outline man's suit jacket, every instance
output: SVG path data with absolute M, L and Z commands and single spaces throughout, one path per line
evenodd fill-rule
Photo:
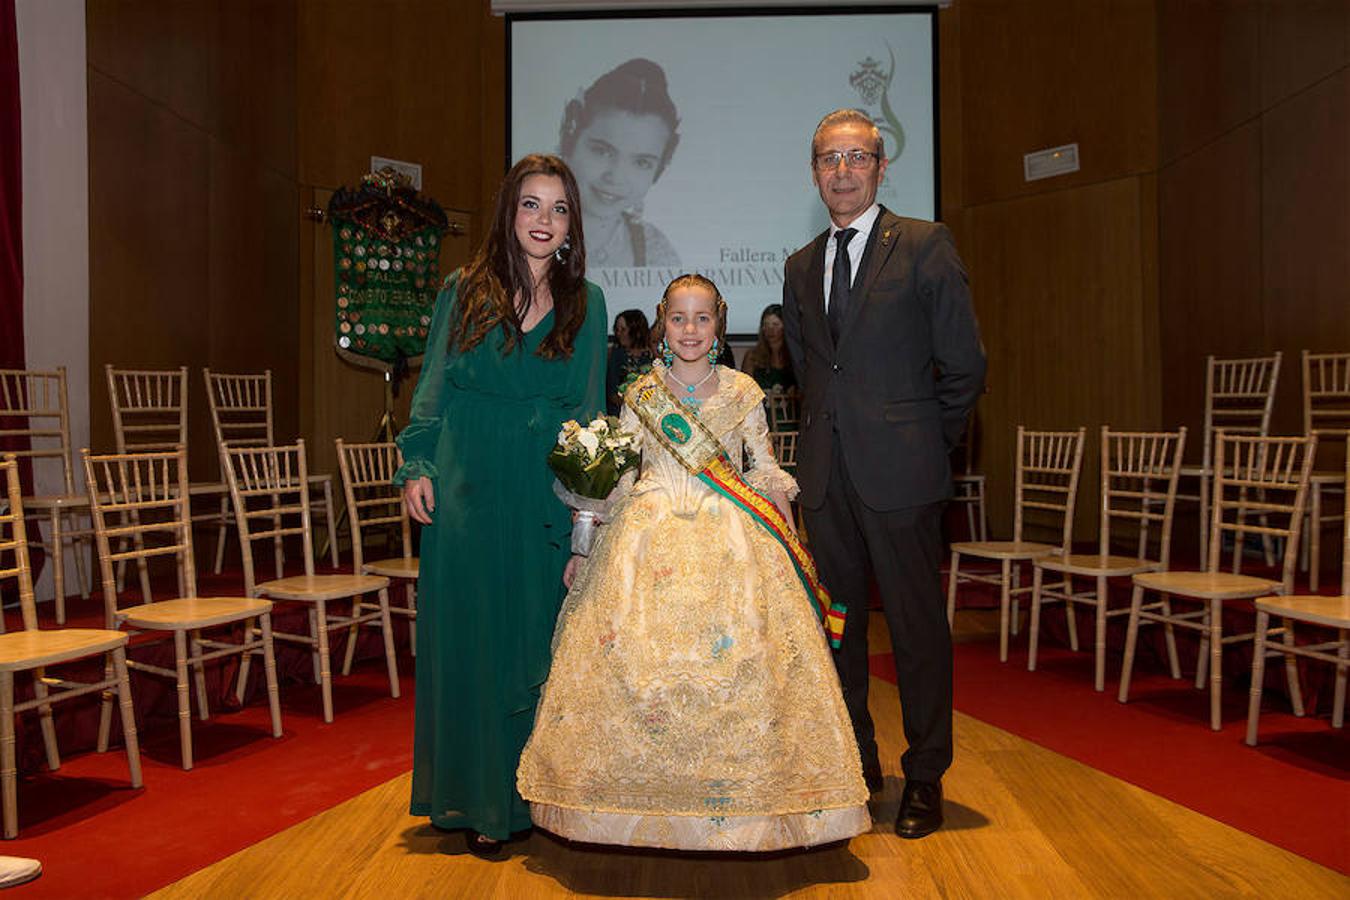
M 836 347 L 828 324 L 823 284 L 827 231 L 786 260 L 783 304 L 785 335 L 803 397 L 797 464 L 802 503 L 811 509 L 821 506 L 828 481 L 836 430 L 849 476 L 865 505 L 880 511 L 935 503 L 951 496 L 952 485 L 948 454 L 960 439 L 969 414 L 983 388 L 986 363 L 971 302 L 965 269 L 957 254 L 949 230 L 941 224 L 896 216 L 883 207 L 870 235 L 852 289 Z

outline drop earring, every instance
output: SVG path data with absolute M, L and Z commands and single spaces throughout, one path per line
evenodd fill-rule
M 561 245 L 555 250 L 553 256 L 558 263 L 565 263 L 566 255 L 571 250 L 570 240 L 570 236 L 565 238 Z
M 715 366 L 719 357 L 719 340 L 715 337 L 707 354 L 708 361 L 711 365 Z
M 673 365 L 674 359 L 674 354 L 669 345 L 667 339 L 663 337 L 661 347 L 661 355 L 665 366 L 669 368 Z

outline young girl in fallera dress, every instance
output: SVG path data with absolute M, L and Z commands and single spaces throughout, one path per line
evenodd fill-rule
M 773 460 L 760 389 L 748 375 L 712 363 L 724 338 L 726 305 L 712 281 L 688 274 L 671 282 L 658 308 L 657 335 L 663 356 L 626 393 L 621 424 L 640 438 L 643 461 L 637 482 L 617 503 L 589 558 L 568 567 L 574 578 L 555 631 L 553 664 L 518 772 L 518 788 L 537 826 L 578 841 L 690 850 L 768 851 L 844 840 L 869 829 L 868 794 L 819 611 L 829 602 L 792 530 L 788 503 L 797 485 Z

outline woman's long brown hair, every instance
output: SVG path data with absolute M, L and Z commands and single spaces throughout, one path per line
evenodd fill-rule
M 533 154 L 523 157 L 509 171 L 499 191 L 493 219 L 488 234 L 470 262 L 459 273 L 455 316 L 450 329 L 448 343 L 450 351 L 467 352 L 479 344 L 497 327 L 503 331 L 503 355 L 511 353 L 523 338 L 522 321 L 535 302 L 534 287 L 526 256 L 516 236 L 514 222 L 524 180 L 533 174 L 556 176 L 562 181 L 568 210 L 567 250 L 562 251 L 562 260 L 551 261 L 547 276 L 553 300 L 554 321 L 537 352 L 543 358 L 571 357 L 575 337 L 586 317 L 585 253 L 579 192 L 573 175 L 565 163 L 554 155 Z

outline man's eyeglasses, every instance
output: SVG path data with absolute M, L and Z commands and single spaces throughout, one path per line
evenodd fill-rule
M 837 168 L 841 160 L 845 161 L 848 168 L 853 169 L 866 169 L 881 158 L 879 153 L 857 149 L 845 151 L 834 151 L 817 154 L 812 158 L 815 169 L 822 171 L 830 171 Z

